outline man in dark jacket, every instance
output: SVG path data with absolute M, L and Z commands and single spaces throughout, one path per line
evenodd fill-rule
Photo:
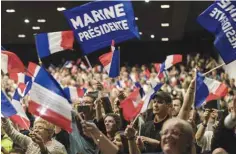
M 229 113 L 228 116 L 226 111 L 224 114 L 224 117 L 220 120 L 219 125 L 215 131 L 214 134 L 212 141 L 212 150 L 216 149 L 217 148 L 222 148 L 230 154 L 236 154 L 236 98 L 235 96 L 234 101 L 230 102 L 229 105 L 230 107 L 233 103 L 233 107 L 229 109 Z M 227 116 L 226 118 L 226 114 Z
M 161 91 L 159 92 L 157 92 L 155 96 L 153 98 L 150 103 L 151 106 L 152 104 L 152 120 L 148 121 L 142 126 L 141 131 L 141 140 L 144 144 L 144 147 L 143 152 L 161 152 L 160 143 L 160 138 L 161 140 L 160 133 L 161 129 L 164 123 L 169 117 L 169 110 L 172 106 L 172 100 L 169 94 L 165 92 Z

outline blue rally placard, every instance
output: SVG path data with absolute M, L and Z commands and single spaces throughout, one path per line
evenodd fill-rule
M 74 34 L 81 47 L 83 51 L 84 55 L 86 55 L 104 47 L 110 46 L 111 40 L 116 40 L 114 41 L 118 43 L 129 39 L 136 38 L 140 38 L 137 27 L 134 19 L 134 15 L 131 1 L 94 1 L 96 2 L 91 2 L 84 5 L 73 8 L 69 10 L 64 11 L 64 15 L 65 15 L 70 25 L 74 32 Z
M 225 63 L 227 64 L 235 60 L 236 60 L 236 1 L 228 1 L 223 0 L 219 1 L 216 1 L 206 10 L 198 17 L 198 22 L 206 29 L 212 33 L 215 34 L 215 39 L 214 44 Z

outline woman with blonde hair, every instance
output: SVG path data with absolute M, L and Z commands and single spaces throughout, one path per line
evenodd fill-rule
M 41 118 L 35 120 L 33 129 L 30 133 L 29 135 L 30 137 L 24 135 L 17 131 L 12 125 L 8 119 L 4 118 L 2 118 L 2 127 L 5 129 L 6 133 L 13 141 L 15 143 L 22 147 L 26 151 L 25 154 L 67 154 L 65 147 L 60 143 L 52 138 L 54 131 L 55 126 L 47 121 Z

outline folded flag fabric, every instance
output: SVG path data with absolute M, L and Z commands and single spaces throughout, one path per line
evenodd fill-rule
M 29 62 L 27 70 L 27 75 L 33 78 L 31 79 L 34 80 L 34 78 L 38 73 L 40 69 L 40 66 L 32 62 Z
M 5 117 L 9 117 L 16 114 L 17 112 L 16 110 L 10 102 L 10 101 L 6 95 L 2 90 L 1 93 L 1 114 Z
M 20 101 L 21 97 L 17 91 L 18 90 L 16 90 L 13 96 L 12 100 L 12 104 L 15 109 L 17 112 L 16 114 L 11 116 L 10 119 L 15 123 L 19 125 L 20 127 L 28 130 L 30 126 L 30 121 L 27 116 L 22 106 Z
M 78 99 L 83 97 L 86 91 L 86 89 L 84 88 L 75 87 L 69 86 L 71 87 L 67 87 L 63 89 L 65 94 L 66 94 L 67 98 L 68 98 L 72 101 L 73 100 L 78 100 Z
M 218 81 L 204 76 L 198 72 L 197 74 L 196 85 L 195 103 L 195 105 L 196 107 L 200 107 L 203 103 L 208 101 L 217 99 L 226 95 L 228 91 L 228 89 L 226 85 Z
M 25 85 L 25 83 L 19 83 L 17 89 L 16 89 L 18 93 L 21 97 L 25 97 L 28 93 L 30 90 L 32 85 L 32 81 L 28 81 Z
M 125 119 L 125 120 L 130 121 L 134 119 L 139 113 L 141 109 L 143 104 L 140 93 L 140 89 L 138 88 L 136 89 L 124 100 L 120 103 L 120 107 L 122 108 L 123 115 Z
M 29 106 L 28 108 L 30 113 L 39 116 L 48 121 L 56 125 L 69 132 L 73 131 L 72 130 L 71 123 L 71 115 L 72 107 L 68 100 L 67 100 L 63 90 L 62 89 L 55 79 L 42 67 L 37 66 L 36 68 L 34 65 L 34 68 L 38 70 L 39 71 L 31 70 L 32 74 L 34 74 L 35 78 L 30 91 L 30 97 Z M 29 68 L 32 68 L 33 64 L 31 62 L 31 67 Z
M 62 66 L 65 68 L 72 68 L 73 66 L 73 62 L 71 61 L 66 61 L 64 65 Z
M 1 69 L 5 74 L 8 73 L 14 73 L 25 72 L 25 68 L 24 65 L 20 59 L 17 55 L 11 52 L 7 51 L 1 51 Z
M 160 71 L 163 72 L 165 70 L 166 70 L 176 64 L 180 62 L 182 62 L 182 55 L 176 54 L 175 55 L 171 55 L 167 56 L 167 57 L 164 63 L 162 63 Z
M 104 67 L 105 71 L 107 72 L 109 77 L 114 78 L 118 76 L 119 76 L 120 70 L 120 52 L 119 50 L 115 50 L 114 41 L 112 41 L 111 50 L 111 52 L 106 53 L 99 57 L 100 62 L 101 62 Z
M 146 68 L 144 72 L 146 79 L 149 79 L 151 75 L 151 74 L 148 68 Z
M 159 71 L 161 71 L 161 68 L 162 68 L 162 72 L 164 70 L 164 68 L 163 70 L 162 66 L 163 67 L 161 63 L 155 63 L 154 65 L 155 69 L 158 74 L 157 76 L 160 80 L 161 79 L 165 77 L 164 73 Z
M 148 106 L 151 100 L 158 90 L 162 87 L 163 83 L 155 83 L 157 84 L 152 87 L 154 88 L 152 88 L 146 93 L 142 99 L 143 103 L 143 105 L 141 109 L 140 113 L 144 113 L 148 108 Z
M 203 12 L 201 13 L 197 19 L 201 26 L 203 27 L 207 30 L 215 35 L 215 39 L 214 43 L 215 47 L 219 50 L 217 50 L 225 63 L 227 64 L 235 60 L 236 60 L 236 41 L 235 37 L 236 29 L 236 22 L 235 13 L 236 1 L 219 1 L 217 0 Z
M 10 79 L 14 80 L 17 84 L 21 83 L 25 83 L 25 84 L 32 79 L 31 78 L 31 77 L 27 75 L 26 75 L 23 73 L 11 73 L 9 76 Z
M 43 33 L 35 35 L 37 51 L 40 58 L 46 57 L 57 52 L 58 52 L 69 49 L 73 49 L 74 36 L 72 31 L 61 31 L 59 32 Z
M 88 68 L 83 61 L 81 61 L 80 66 L 80 68 L 84 70 L 88 70 Z

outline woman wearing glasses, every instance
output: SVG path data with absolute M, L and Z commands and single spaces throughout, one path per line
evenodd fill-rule
M 6 131 L 6 132 L 11 139 L 12 139 L 14 143 L 20 145 L 26 151 L 25 154 L 67 154 L 65 147 L 60 143 L 52 138 L 52 137 L 54 133 L 54 128 L 55 126 L 47 121 L 40 118 L 35 121 L 34 124 L 33 130 L 31 131 L 29 135 L 30 137 L 24 135 L 17 131 L 12 125 L 8 119 L 2 118 L 2 126 Z

